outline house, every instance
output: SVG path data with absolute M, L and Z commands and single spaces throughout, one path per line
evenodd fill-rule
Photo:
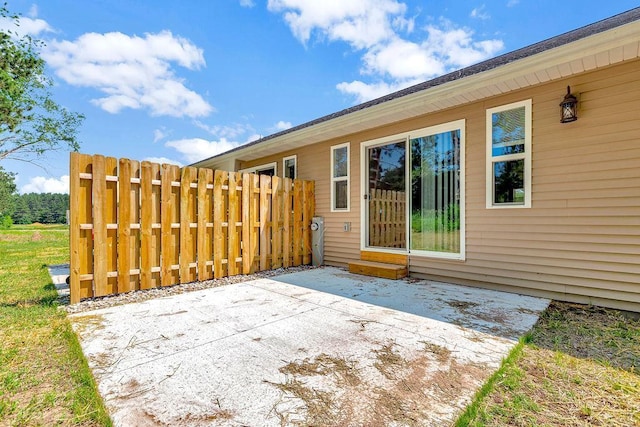
M 195 164 L 199 167 L 247 171 L 316 181 L 316 215 L 324 218 L 324 264 L 342 266 L 370 257 L 406 263 L 411 276 L 640 312 L 640 7 L 627 12 L 492 59 L 266 137 Z M 577 121 L 570 110 L 577 99 Z

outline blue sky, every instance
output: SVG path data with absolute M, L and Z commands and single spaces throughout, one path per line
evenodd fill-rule
M 83 153 L 188 164 L 258 138 L 515 49 L 540 41 L 639 6 L 637 0 L 561 2 L 548 0 L 449 1 L 357 0 L 43 0 L 39 2 L 9 0 L 8 9 L 22 14 L 21 30 L 47 42 L 41 54 L 48 62 L 48 74 L 55 80 L 54 97 L 59 103 L 86 116 L 79 134 Z M 18 187 L 21 192 L 68 192 L 68 152 L 49 153 L 41 167 L 5 160 L 1 166 L 18 174 Z

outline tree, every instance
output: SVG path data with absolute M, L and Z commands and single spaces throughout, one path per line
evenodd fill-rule
M 15 197 L 15 208 L 12 217 L 14 224 L 30 224 L 34 222 L 32 218 L 31 212 L 25 198 L 19 195 Z
M 0 17 L 12 19 L 16 29 L 12 30 L 0 29 L 0 161 L 7 159 L 19 160 L 37 164 L 42 155 L 50 151 L 67 147 L 77 152 L 79 145 L 76 134 L 84 116 L 70 111 L 56 103 L 52 98 L 50 92 L 53 82 L 45 73 L 45 62 L 37 52 L 45 43 L 28 36 L 19 36 L 17 29 L 19 25 L 19 16 L 10 14 L 5 3 L 0 9 Z
M 15 178 L 15 174 L 5 171 L 0 165 L 0 228 L 7 228 L 4 226 L 8 225 L 8 219 L 10 219 L 15 206 L 15 195 L 16 191 Z

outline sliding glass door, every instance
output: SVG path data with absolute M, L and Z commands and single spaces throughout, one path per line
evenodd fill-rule
M 415 131 L 402 135 L 397 135 L 396 142 L 376 144 L 374 140 L 364 146 L 365 159 L 363 164 L 366 182 L 365 246 L 372 248 L 391 248 L 408 250 L 419 255 L 456 259 L 464 259 L 464 120 L 454 122 Z

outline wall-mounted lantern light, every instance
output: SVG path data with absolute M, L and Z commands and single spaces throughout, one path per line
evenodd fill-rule
M 576 97 L 571 93 L 570 86 L 567 86 L 567 93 L 563 100 L 560 104 L 561 110 L 561 123 L 566 123 L 578 120 L 577 119 L 577 105 L 578 101 Z

